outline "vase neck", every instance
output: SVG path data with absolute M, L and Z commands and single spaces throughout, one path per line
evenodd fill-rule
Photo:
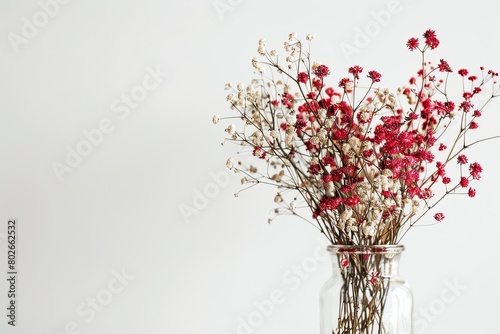
M 388 278 L 398 276 L 399 272 L 399 262 L 401 254 L 404 250 L 404 245 L 383 245 L 361 246 L 352 246 L 334 245 L 327 248 L 330 254 L 334 273 L 340 274 L 351 273 L 358 275 Z

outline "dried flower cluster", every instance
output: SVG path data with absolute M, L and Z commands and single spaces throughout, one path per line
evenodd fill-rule
M 428 51 L 438 47 L 439 41 L 433 29 L 423 33 L 423 41 L 411 37 L 406 45 L 410 51 L 420 52 L 422 66 L 406 85 L 393 91 L 379 87 L 382 75 L 373 69 L 367 72 L 360 66 L 352 66 L 336 85 L 326 84 L 332 73 L 328 65 L 311 61 L 310 48 L 314 35 L 308 34 L 304 43 L 293 33 L 284 44 L 284 56 L 280 57 L 277 50 L 268 50 L 264 40 L 260 40 L 258 46 L 259 57 L 252 58 L 252 65 L 258 75 L 249 85 L 225 86 L 230 91 L 227 100 L 237 115 L 221 118 L 214 116 L 213 121 L 237 119 L 239 123 L 227 125 L 228 140 L 242 145 L 242 151 L 252 151 L 252 160 L 235 162 L 230 158 L 226 167 L 243 174 L 242 184 L 264 184 L 276 186 L 277 192 L 274 201 L 280 205 L 275 211 L 277 215 L 290 213 L 304 217 L 312 217 L 312 221 L 333 244 L 357 245 L 396 244 L 406 232 L 448 194 L 465 193 L 472 197 L 477 193 L 471 183 L 480 179 L 482 168 L 478 162 L 469 161 L 464 150 L 485 139 L 468 142 L 467 132 L 476 130 L 485 105 L 498 94 L 497 72 L 481 68 L 478 76 L 469 73 L 468 69 L 461 69 L 456 72 L 462 81 L 462 89 L 453 102 L 448 91 L 448 78 L 453 71 L 447 61 L 440 59 L 436 66 L 425 58 Z M 438 212 L 433 215 L 438 222 L 444 219 L 444 213 Z M 300 209 L 310 211 L 305 215 L 299 214 Z

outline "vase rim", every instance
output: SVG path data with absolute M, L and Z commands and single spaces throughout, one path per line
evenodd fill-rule
M 376 253 L 400 253 L 405 250 L 405 246 L 398 244 L 384 244 L 380 245 L 331 245 L 327 246 L 327 251 L 331 253 L 353 253 L 357 254 Z

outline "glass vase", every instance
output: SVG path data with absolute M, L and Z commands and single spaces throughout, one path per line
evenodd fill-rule
M 411 290 L 405 280 L 399 277 L 399 262 L 401 254 L 404 250 L 404 245 L 341 246 L 341 244 L 327 247 L 333 266 L 333 273 L 330 279 L 323 286 L 320 297 L 321 317 L 321 334 L 412 334 L 412 308 L 413 302 Z

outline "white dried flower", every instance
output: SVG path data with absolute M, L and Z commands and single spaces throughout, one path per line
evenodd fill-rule
M 290 203 L 289 208 L 291 212 L 295 213 L 296 207 L 296 202 L 297 201 L 293 200 Z
M 231 158 L 227 159 L 226 163 L 226 167 L 231 170 L 234 168 L 233 160 L 234 159 Z
M 223 89 L 228 90 L 232 88 L 232 84 L 229 82 L 225 84 L 225 88 Z
M 335 195 L 335 187 L 333 181 L 330 181 L 324 184 L 325 193 L 327 197 L 334 197 Z
M 294 115 L 290 115 L 290 114 L 285 117 L 285 119 L 287 124 L 290 125 L 294 125 L 296 122 L 296 116 Z
M 235 128 L 235 124 L 231 124 L 226 128 L 226 132 L 231 135 L 234 135 L 236 131 L 235 130 L 236 126 Z
M 362 230 L 363 234 L 367 237 L 373 237 L 376 235 L 377 229 L 375 225 L 365 222 L 362 225 Z
M 346 221 L 352 217 L 353 210 L 349 207 L 345 207 L 347 208 L 340 214 L 340 219 Z
M 322 143 L 326 143 L 328 139 L 327 132 L 328 131 L 324 128 L 322 128 L 318 131 L 317 135 L 319 139 Z
M 351 147 L 348 143 L 344 143 L 342 146 L 342 152 L 347 155 L 351 149 Z
M 347 221 L 347 225 L 346 232 L 357 232 L 358 230 L 357 222 L 355 218 L 349 218 Z
M 371 119 L 373 115 L 372 116 L 372 111 L 366 108 L 361 108 L 360 111 L 360 116 L 359 116 L 361 121 L 367 122 Z
M 382 172 L 382 174 L 388 177 L 392 177 L 391 178 L 393 177 L 393 174 L 392 170 L 388 169 L 384 169 Z
M 275 50 L 271 50 L 270 53 L 270 55 L 273 56 L 273 57 L 278 55 L 278 51 L 274 49 Z
M 286 40 L 284 43 L 284 48 L 286 52 L 290 52 L 291 50 L 291 46 Z
M 264 45 L 263 44 L 259 44 L 258 48 L 257 52 L 258 50 L 258 52 L 261 56 L 265 56 L 266 54 L 266 50 Z
M 289 41 L 293 41 L 293 39 L 296 39 L 298 35 L 296 32 L 293 32 L 289 34 Z
M 219 115 L 213 115 L 212 120 L 213 124 L 218 124 L 219 120 L 220 120 Z
M 278 134 L 276 130 L 273 130 L 269 131 L 269 135 L 268 133 L 269 138 L 276 139 L 278 138 Z
M 308 41 L 312 41 L 316 36 L 315 35 L 310 33 L 311 34 L 307 34 L 306 36 L 306 40 Z
M 414 199 L 412 201 L 411 214 L 415 214 L 417 213 L 420 206 L 420 202 L 418 200 Z
M 280 193 L 277 193 L 274 198 L 274 202 L 279 203 L 283 202 L 283 199 Z
M 337 222 L 337 226 L 340 230 L 344 231 L 345 229 L 345 221 L 340 220 Z
M 387 191 L 389 188 L 389 184 L 388 179 L 386 175 L 382 175 L 378 178 L 380 178 L 381 187 L 383 191 Z
M 272 175 L 271 179 L 276 182 L 278 182 L 278 183 L 282 181 L 282 178 L 283 174 L 281 173 L 276 174 Z
M 294 140 L 294 136 L 293 132 L 291 133 L 290 133 L 287 131 L 285 135 L 285 144 L 287 148 L 292 148 L 293 146 Z
M 319 120 L 324 121 L 326 119 L 327 115 L 327 110 L 323 108 L 322 108 L 318 110 L 318 116 Z
M 348 81 L 350 82 L 347 82 L 345 86 L 345 90 L 350 91 L 354 89 L 354 82 L 352 81 Z
M 264 144 L 263 139 L 262 133 L 260 131 L 256 131 L 250 136 L 252 139 L 252 143 L 257 146 L 262 146 Z
M 361 145 L 361 141 L 356 137 L 350 137 L 348 140 L 348 142 L 352 149 L 353 150 L 358 153 Z
M 380 210 L 377 209 L 372 207 L 371 211 L 370 209 L 367 215 L 367 221 L 371 223 L 377 224 L 381 219 L 382 218 L 382 214 Z
M 252 60 L 252 66 L 256 69 L 258 69 L 260 65 L 259 64 L 259 60 L 255 57 L 253 57 Z
M 320 143 L 320 139 L 316 136 L 314 136 L 310 138 L 310 143 L 313 145 L 318 145 Z
M 237 86 L 237 90 L 240 91 L 244 91 L 245 89 L 245 85 L 243 83 L 239 83 Z

